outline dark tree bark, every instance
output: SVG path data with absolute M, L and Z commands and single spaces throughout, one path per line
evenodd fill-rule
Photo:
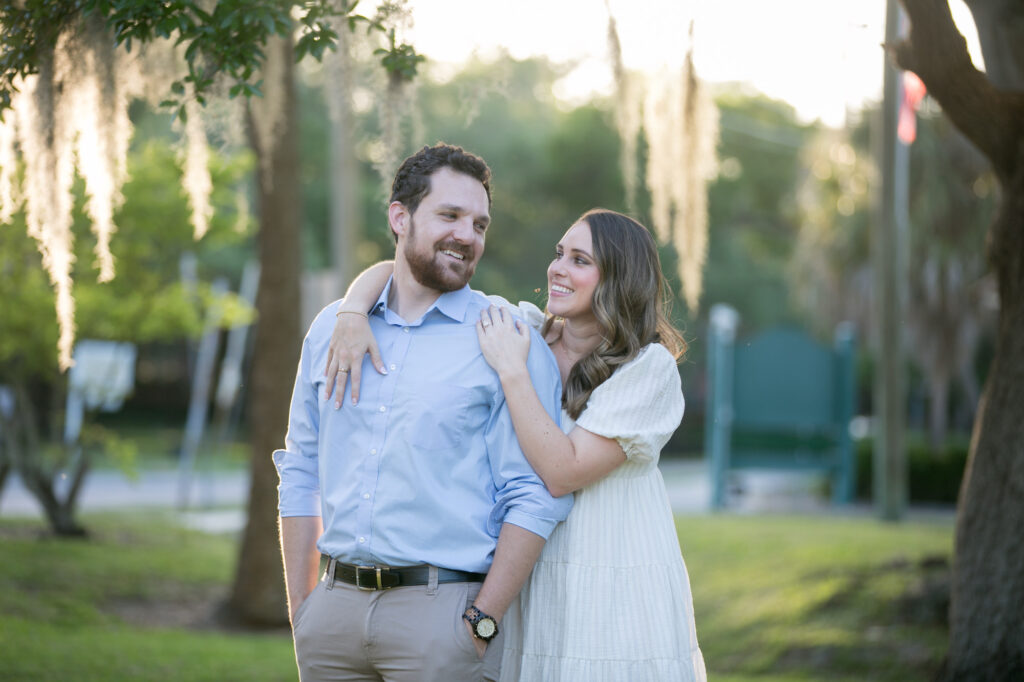
M 258 156 L 260 278 L 256 302 L 257 319 L 250 375 L 249 410 L 252 473 L 247 524 L 244 531 L 235 580 L 227 607 L 230 618 L 257 625 L 284 625 L 288 623 L 285 590 L 277 524 L 277 476 L 270 453 L 283 445 L 292 388 L 301 344 L 300 301 L 301 261 L 300 257 L 301 195 L 299 183 L 298 126 L 294 89 L 293 46 L 284 40 L 272 40 L 267 46 L 267 73 L 282 72 L 281 101 L 251 102 L 251 106 L 282 107 L 272 134 L 262 137 L 253 134 L 253 146 Z
M 0 489 L 10 468 L 18 472 L 26 488 L 40 504 L 51 530 L 57 535 L 67 537 L 84 537 L 88 534 L 76 519 L 77 498 L 89 466 L 88 454 L 82 454 L 72 462 L 70 474 L 71 484 L 63 495 L 58 493 L 56 482 L 60 471 L 43 461 L 41 454 L 42 445 L 38 430 L 39 426 L 29 393 L 22 383 L 15 382 L 13 410 L 9 417 L 0 413 L 0 435 L 4 439 L 0 446 Z
M 3 450 L 4 446 L 0 442 L 0 496 L 2 496 L 8 475 L 11 469 L 10 465 Z
M 988 75 L 979 72 L 972 64 L 964 40 L 955 27 L 946 0 L 901 0 L 910 19 L 911 31 L 906 41 L 892 48 L 899 65 L 918 74 L 952 121 L 991 162 L 1001 188 L 1001 204 L 989 233 L 988 257 L 997 279 L 1000 304 L 997 327 L 995 356 L 976 419 L 969 458 L 958 504 L 950 620 L 950 645 L 940 680 L 999 682 L 1024 679 L 1024 547 L 1019 535 L 1024 522 L 1024 212 L 1024 48 L 1024 3 L 1010 0 L 969 0 L 983 44 Z

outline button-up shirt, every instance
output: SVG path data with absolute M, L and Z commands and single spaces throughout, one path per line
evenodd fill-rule
M 322 310 L 305 337 L 292 399 L 285 448 L 273 454 L 280 477 L 279 508 L 281 516 L 323 516 L 324 531 L 316 544 L 321 552 L 349 563 L 401 566 L 425 563 L 463 571 L 487 572 L 502 523 L 510 522 L 545 538 L 571 509 L 572 495 L 554 499 L 528 463 L 519 447 L 499 379 L 481 354 L 475 326 L 481 310 L 491 302 L 468 287 L 441 295 L 419 320 L 407 321 L 387 307 L 390 280 L 368 318 L 388 371 L 382 376 L 364 358 L 359 404 L 352 406 L 350 388 L 346 386 L 343 407 L 334 409 L 334 397 L 326 399 L 324 367 L 339 301 Z M 527 366 L 540 400 L 555 422 L 559 422 L 561 385 L 556 361 L 539 335 L 533 330 Z

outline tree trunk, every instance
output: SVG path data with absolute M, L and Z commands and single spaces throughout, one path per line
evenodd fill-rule
M 86 537 L 86 530 L 76 521 L 75 512 L 78 493 L 89 464 L 85 457 L 79 458 L 72 473 L 72 483 L 63 500 L 58 496 L 55 483 L 58 472 L 49 467 L 42 459 L 42 445 L 38 431 L 39 427 L 29 394 L 23 385 L 15 383 L 13 412 L 9 418 L 0 415 L 0 430 L 4 438 L 3 448 L 7 452 L 3 462 L 18 472 L 26 488 L 40 504 L 51 529 L 56 535 L 67 537 Z
M 286 41 L 272 40 L 267 47 L 267 78 L 280 77 L 280 93 L 274 93 L 270 82 L 265 88 L 265 102 L 253 102 L 253 106 L 277 108 L 269 134 L 252 136 L 259 161 L 259 243 L 261 272 L 256 302 L 257 318 L 252 362 L 249 412 L 252 473 L 247 524 L 243 534 L 235 581 L 227 607 L 228 617 L 255 625 L 286 625 L 288 620 L 277 524 L 277 476 L 270 453 L 283 444 L 296 365 L 300 349 L 301 197 L 299 182 L 298 140 L 292 45 Z M 251 111 L 250 121 L 260 114 Z
M 1024 67 L 1024 52 L 1017 47 L 1024 41 L 1024 13 L 1016 0 L 967 0 L 978 24 L 987 73 L 976 70 L 966 49 L 966 41 L 956 28 L 946 0 L 901 0 L 910 18 L 911 31 L 905 42 L 891 47 L 899 65 L 917 73 L 953 123 L 991 162 L 1001 188 L 1000 209 L 990 230 L 988 256 L 996 276 L 1000 303 L 995 353 L 986 388 L 977 413 L 969 458 L 959 497 L 950 614 L 950 643 L 946 661 L 938 679 L 944 682 L 997 682 L 1024 679 L 1024 544 L 1019 537 L 1024 521 L 1024 362 Z
M 1003 209 L 993 228 L 993 241 L 1001 304 L 997 330 L 996 353 L 976 419 L 971 450 L 959 499 L 950 616 L 950 647 L 941 680 L 998 682 L 1024 679 L 1024 544 L 1019 537 L 1024 523 L 1024 297 L 1024 172 L 1018 172 L 1012 183 L 1004 187 Z

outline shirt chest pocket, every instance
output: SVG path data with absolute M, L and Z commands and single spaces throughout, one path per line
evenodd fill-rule
M 468 431 L 476 420 L 470 420 L 470 412 L 482 408 L 473 390 L 467 388 L 438 383 L 421 383 L 411 387 L 408 395 L 410 422 L 405 434 L 408 444 L 415 449 L 428 451 L 451 450 L 461 447 L 469 437 Z

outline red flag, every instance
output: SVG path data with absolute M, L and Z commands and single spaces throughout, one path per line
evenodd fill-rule
M 900 141 L 907 145 L 913 143 L 916 138 L 916 111 L 926 92 L 926 87 L 919 77 L 912 72 L 906 70 L 903 74 L 903 85 L 901 102 L 899 112 L 897 133 Z

